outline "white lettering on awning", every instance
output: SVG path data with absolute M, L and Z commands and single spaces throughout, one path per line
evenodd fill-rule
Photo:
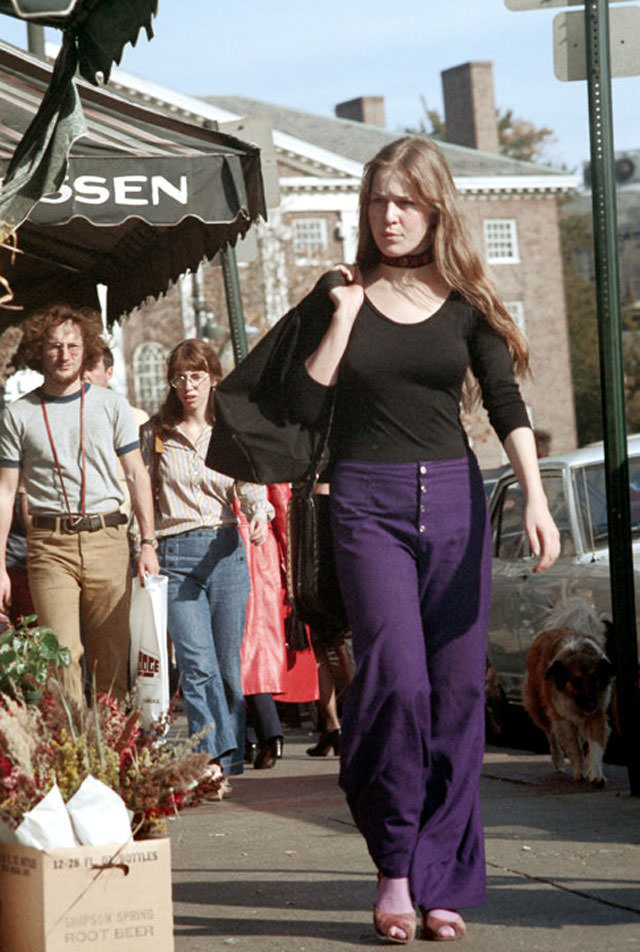
M 137 183 L 146 183 L 148 180 L 147 176 L 141 175 L 130 175 L 126 176 L 118 176 L 113 178 L 114 196 L 114 202 L 118 205 L 146 205 L 149 203 L 147 198 L 136 198 L 132 197 L 132 193 L 138 193 L 142 192 L 142 185 Z
M 49 204 L 63 204 L 69 201 L 75 196 L 76 202 L 84 204 L 103 205 L 111 201 L 118 206 L 160 205 L 165 198 L 186 206 L 189 200 L 189 191 L 188 176 L 184 174 L 180 175 L 177 184 L 159 174 L 150 176 L 132 175 L 114 176 L 111 180 L 103 176 L 81 175 L 70 181 L 68 177 L 59 190 L 41 198 L 42 202 Z
M 85 175 L 77 177 L 73 183 L 73 187 L 76 194 L 76 198 L 79 203 L 94 204 L 105 204 L 109 199 L 109 191 L 106 185 L 106 180 L 104 177 Z
M 41 201 L 46 203 L 55 204 L 63 203 L 69 200 L 73 193 L 71 187 L 65 182 L 57 192 L 50 193 L 49 195 L 42 197 Z
M 186 205 L 188 201 L 188 184 L 186 175 L 181 175 L 179 186 L 175 185 L 163 176 L 159 175 L 155 175 L 151 177 L 152 205 L 158 205 L 160 202 L 160 193 L 162 192 L 181 204 Z

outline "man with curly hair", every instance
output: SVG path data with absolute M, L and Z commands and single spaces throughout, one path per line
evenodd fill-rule
M 15 494 L 21 477 L 26 491 L 30 515 L 27 542 L 29 584 L 39 624 L 52 628 L 71 653 L 72 665 L 63 675 L 66 687 L 78 702 L 83 694 L 81 661 L 86 648 L 87 671 L 95 674 L 97 688 L 122 698 L 128 689 L 130 571 L 125 516 L 121 511 L 123 495 L 116 468 L 116 456 L 122 465 L 143 540 L 135 569 L 140 578 L 159 571 L 155 550 L 153 507 L 150 481 L 139 450 L 138 432 L 128 402 L 115 392 L 82 381 L 83 372 L 102 356 L 101 323 L 96 313 L 56 304 L 26 321 L 14 363 L 43 373 L 43 385 L 6 407 L 0 418 L 0 606 L 9 607 L 12 587 L 3 561 Z

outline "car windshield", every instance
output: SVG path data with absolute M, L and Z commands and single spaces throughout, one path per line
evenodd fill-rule
M 606 544 L 608 524 L 604 465 L 602 462 L 577 469 L 574 473 L 576 496 L 583 534 L 587 548 L 591 548 L 595 545 Z M 629 469 L 631 524 L 631 529 L 634 536 L 640 535 L 640 457 L 629 459 Z

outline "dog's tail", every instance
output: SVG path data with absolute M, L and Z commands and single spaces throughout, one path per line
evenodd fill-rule
M 582 596 L 569 596 L 560 600 L 551 611 L 545 622 L 545 629 L 565 628 L 592 636 L 600 643 L 604 645 L 607 629 L 605 622 L 599 617 L 592 603 Z

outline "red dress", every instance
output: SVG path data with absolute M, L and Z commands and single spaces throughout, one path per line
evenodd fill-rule
M 312 647 L 302 651 L 289 651 L 285 639 L 285 620 L 290 611 L 286 593 L 286 512 L 290 491 L 288 484 L 274 484 L 267 487 L 268 497 L 275 510 L 275 516 L 270 524 L 267 541 L 261 546 L 251 545 L 248 538 L 248 528 L 245 516 L 239 513 L 239 529 L 245 545 L 251 578 L 251 589 L 247 609 L 247 616 L 241 654 L 242 666 L 242 686 L 244 695 L 263 693 L 273 694 L 278 701 L 303 703 L 315 700 L 319 697 L 316 660 Z

